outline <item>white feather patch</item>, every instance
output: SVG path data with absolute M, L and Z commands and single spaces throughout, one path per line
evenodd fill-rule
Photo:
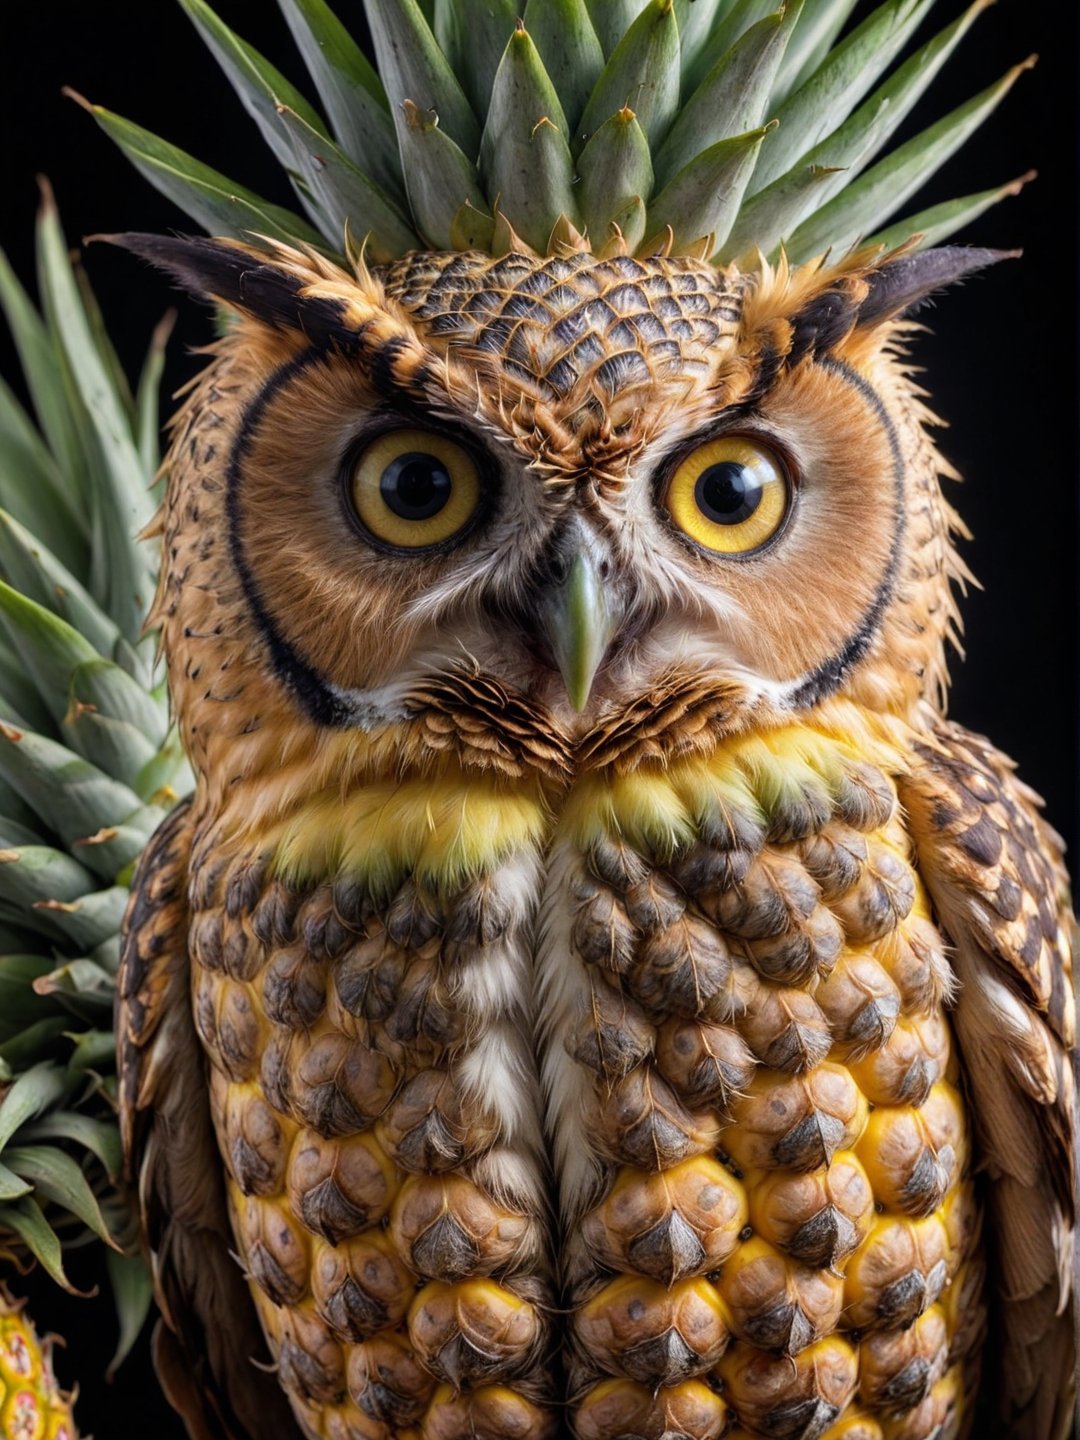
M 588 1004 L 589 986 L 586 968 L 571 946 L 570 878 L 579 855 L 568 842 L 557 841 L 551 852 L 539 918 L 536 967 L 539 1025 L 542 1048 L 541 1073 L 545 1093 L 548 1133 L 553 1136 L 561 1213 L 570 1223 L 578 1218 L 596 1194 L 604 1167 L 586 1125 L 585 1101 L 593 1089 L 591 1075 L 565 1050 L 564 1039 L 577 1025 Z

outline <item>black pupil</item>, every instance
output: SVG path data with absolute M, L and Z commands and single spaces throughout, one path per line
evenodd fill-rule
M 750 467 L 738 461 L 725 461 L 707 467 L 698 478 L 695 487 L 695 499 L 702 512 L 713 522 L 724 525 L 735 525 L 747 519 L 757 508 L 761 500 L 763 488 Z
M 388 508 L 395 514 L 404 519 L 417 521 L 427 519 L 439 513 L 449 501 L 452 489 L 452 478 L 445 464 L 434 455 L 423 452 L 407 452 L 393 459 L 383 471 L 380 482 L 380 493 Z

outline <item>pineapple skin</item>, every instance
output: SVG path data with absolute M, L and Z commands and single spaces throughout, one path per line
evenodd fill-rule
M 841 722 L 832 734 L 807 724 L 722 746 L 705 760 L 673 765 L 661 775 L 600 777 L 570 801 L 572 912 L 568 935 L 590 997 L 567 1050 L 594 1078 L 581 1123 L 586 1143 L 618 1170 L 568 1239 L 567 1278 L 574 1315 L 570 1387 L 583 1440 L 679 1433 L 701 1440 L 728 1434 L 903 1440 L 964 1434 L 970 1423 L 985 1324 L 979 1207 L 970 1172 L 969 1127 L 944 1003 L 952 989 L 949 969 L 888 773 L 865 759 L 864 737 Z M 640 818 L 692 804 L 711 819 L 681 854 L 648 852 Z
M 565 798 L 543 902 L 571 916 L 565 954 L 589 996 L 563 1040 L 584 1096 L 577 1142 L 596 1162 L 581 1213 L 568 1196 L 564 1216 L 569 1399 L 582 1440 L 677 1433 L 708 1440 L 736 1423 L 748 1434 L 920 1440 L 965 1432 L 985 1322 L 979 1212 L 970 1174 L 968 1128 L 944 1005 L 950 975 L 887 774 L 856 756 L 854 738 L 802 726 L 731 744 L 663 773 L 586 776 Z M 500 1202 L 481 1178 L 498 1127 L 464 1092 L 460 1063 L 466 1019 L 447 997 L 446 976 L 501 939 L 467 932 L 477 886 L 437 898 L 408 880 L 379 904 L 338 873 L 305 887 L 285 884 L 257 852 L 233 850 L 211 831 L 193 855 L 191 882 L 192 995 L 196 1024 L 211 1064 L 210 1099 L 225 1166 L 232 1223 L 263 1327 L 305 1435 L 342 1437 L 554 1435 L 546 1317 L 559 1300 L 543 1269 L 543 1216 Z M 677 857 L 650 852 L 639 819 L 713 790 L 726 824 Z M 498 818 L 463 774 L 438 781 L 474 821 L 476 835 L 498 831 Z M 491 855 L 488 891 L 498 910 L 498 861 Z
M 78 1433 L 73 1418 L 71 1397 L 62 1392 L 53 1373 L 50 1341 L 42 1342 L 21 1305 L 14 1302 L 0 1287 L 0 1437 L 4 1440 L 77 1440 Z
M 649 732 L 615 722 L 577 752 L 529 722 L 488 773 L 486 691 L 458 678 L 452 696 L 424 692 L 426 718 L 367 740 L 348 729 L 321 736 L 315 759 L 296 727 L 263 720 L 237 768 L 209 761 L 231 737 L 198 709 L 200 663 L 233 663 L 206 576 L 218 557 L 202 547 L 223 451 L 240 420 L 227 397 L 259 354 L 238 346 L 212 366 L 179 422 L 175 451 L 192 470 L 171 494 L 163 536 L 174 565 L 159 597 L 177 702 L 201 783 L 186 821 L 191 856 L 176 885 L 186 897 L 192 1014 L 203 1047 L 236 1247 L 282 1383 L 304 1435 L 339 1440 L 500 1440 L 573 1431 L 583 1440 L 740 1435 L 808 1440 L 945 1440 L 969 1429 L 985 1318 L 980 1215 L 970 1175 L 970 1135 L 946 1011 L 952 974 L 915 866 L 915 837 L 897 801 L 915 733 L 902 721 L 837 698 L 795 725 L 717 740 L 703 694 L 677 694 L 686 717 L 659 766 Z M 488 1003 L 493 972 L 519 988 L 510 1028 L 536 1110 L 514 1129 L 477 1082 L 502 1043 Z M 559 1218 L 549 1225 L 540 1152 L 542 1087 L 562 1192 Z M 440 302 L 422 261 L 391 279 L 405 305 Z M 477 755 L 448 745 L 440 705 L 476 724 Z M 180 597 L 206 592 L 207 616 L 183 612 L 203 649 L 179 632 Z M 530 1004 L 546 1016 L 546 1034 L 531 1036 Z

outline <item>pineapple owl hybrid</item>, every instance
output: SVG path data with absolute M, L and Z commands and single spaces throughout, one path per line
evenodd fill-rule
M 266 202 L 109 111 L 93 112 L 140 168 L 211 232 L 212 238 L 120 237 L 230 317 L 174 423 L 156 606 L 176 716 L 197 783 L 145 850 L 126 920 L 118 1012 L 121 1116 L 162 1309 L 158 1367 L 193 1436 L 351 1440 L 775 1438 L 781 1440 L 918 1440 L 967 1434 L 1067 1435 L 1072 1408 L 1073 1020 L 1067 901 L 1057 843 L 1001 754 L 942 718 L 956 524 L 902 348 L 922 300 L 1001 256 L 935 244 L 1013 186 L 943 204 L 880 229 L 995 105 L 1019 70 L 884 156 L 882 150 L 984 5 L 980 1 L 896 66 L 933 0 L 890 0 L 846 30 L 851 3 L 649 0 L 498 0 L 368 0 L 378 77 L 322 0 L 281 0 L 330 122 L 199 0 L 183 0 L 290 176 L 307 220 Z

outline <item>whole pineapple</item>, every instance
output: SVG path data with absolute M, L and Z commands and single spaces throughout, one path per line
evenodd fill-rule
M 651 274 L 657 315 L 692 328 L 713 303 L 718 345 L 731 318 L 693 265 L 740 261 L 743 273 L 761 269 L 754 252 L 798 263 L 868 236 L 880 245 L 942 238 L 1016 185 L 946 204 L 881 228 L 993 107 L 1018 71 L 881 160 L 879 154 L 983 5 L 977 5 L 889 73 L 931 4 L 886 3 L 839 41 L 851 4 L 767 6 L 750 3 L 529 3 L 519 24 L 511 4 L 368 4 L 382 83 L 321 0 L 291 0 L 282 6 L 313 73 L 330 125 L 198 0 L 186 3 L 291 178 L 306 220 L 270 205 L 116 116 L 94 112 L 146 174 L 214 234 L 312 247 L 265 256 L 141 239 L 134 247 L 258 323 L 310 335 L 340 305 L 367 303 L 323 257 L 342 253 L 350 233 L 394 301 L 430 335 L 453 328 L 527 370 L 548 343 L 531 284 L 595 285 L 589 254 L 635 282 Z M 857 1103 L 837 1156 L 826 1146 L 825 1191 L 791 1196 L 759 1162 L 754 1112 L 780 1100 L 775 1080 L 753 1088 L 746 1047 L 775 1072 L 818 1074 L 829 1029 L 854 1021 L 835 994 L 819 1007 L 811 984 L 755 1011 L 729 1064 L 706 1098 L 736 1129 L 722 1148 L 694 1134 L 691 1149 L 718 1153 L 685 1166 L 665 1153 L 654 1185 L 641 1150 L 618 1142 L 631 1097 L 609 1098 L 613 1153 L 630 1163 L 582 1226 L 591 1272 L 571 1240 L 564 1257 L 577 1313 L 570 1383 L 579 1435 L 718 1435 L 732 1418 L 755 1434 L 865 1436 L 949 1433 L 970 1422 L 980 1279 L 977 1264 L 955 1272 L 973 1242 L 970 1190 L 946 1178 L 932 1225 L 890 1221 L 924 1272 L 923 1312 L 894 1355 L 849 1320 L 845 1338 L 821 1337 L 809 1298 L 788 1305 L 784 1336 L 771 1313 L 778 1248 L 819 1269 L 845 1269 L 850 1292 L 876 1295 L 885 1282 L 858 1269 L 879 1260 L 886 1221 L 872 1223 L 865 1200 L 893 1195 Z M 258 1305 L 306 1434 L 430 1434 L 542 1433 L 544 1369 L 504 1368 L 507 1385 L 479 1386 L 449 1355 L 490 1344 L 489 1374 L 502 1376 L 495 1354 L 521 1320 L 494 1281 L 416 1298 L 407 1327 L 413 1350 L 445 1385 L 435 1392 L 393 1339 L 402 1428 L 395 1426 L 372 1368 L 376 1342 L 348 1350 L 348 1400 L 333 1394 L 342 1324 L 314 1278 L 315 1314 L 306 1298 L 294 1315 L 264 1268 Z M 807 758 L 797 750 L 733 763 L 732 786 L 751 781 L 747 824 L 779 824 L 783 785 Z M 818 1080 L 887 1103 L 899 1079 L 875 1072 L 852 1031 Z M 704 1278 L 676 1233 L 702 1207 L 703 1186 L 730 1199 L 722 1225 L 691 1227 L 731 1263 Z M 922 1075 L 943 1075 L 933 1124 L 955 1129 L 947 1041 L 936 1031 L 914 1040 Z M 575 707 L 584 708 L 598 658 L 557 632 L 549 637 Z M 617 918 L 645 877 L 594 869 L 578 879 L 583 916 L 599 890 Z M 688 1035 L 662 1031 L 656 1061 L 685 1101 L 706 1082 L 684 1075 Z M 621 1016 L 601 1016 L 593 1039 L 609 1082 L 602 1037 L 633 1043 L 625 998 Z M 175 862 L 181 819 L 146 862 L 149 886 Z M 881 794 L 866 816 L 873 844 L 898 847 Z M 485 333 L 481 322 L 505 299 L 520 340 Z M 146 973 L 141 911 L 131 927 L 131 977 Z M 828 1214 L 835 1234 L 807 1236 L 790 1218 Z M 1064 1422 L 1054 1395 L 1045 1394 L 1034 1434 Z M 840 1121 L 807 1080 L 794 1100 Z M 843 315 L 854 294 L 841 272 L 827 299 Z M 154 1044 L 136 1013 L 128 1040 L 136 1051 Z M 497 1344 L 472 1326 L 477 1316 L 507 1328 Z M 650 989 L 645 972 L 627 982 L 636 1005 Z M 954 267 L 909 283 L 911 300 Z M 658 870 L 653 906 L 674 903 Z M 155 1098 L 128 1090 L 128 1117 Z M 389 264 L 421 247 L 450 254 Z M 841 783 L 826 755 L 818 758 L 828 788 Z M 193 448 L 199 438 L 200 400 L 188 413 Z M 821 1311 L 829 1312 L 837 1286 L 825 1280 Z M 929 917 L 926 897 L 918 897 L 912 927 Z M 348 322 L 328 343 L 355 344 Z M 430 1278 L 414 1242 L 415 1274 Z M 861 1365 L 861 1406 L 850 1397 Z M 441 1120 L 437 1095 L 425 1121 Z M 233 1213 L 242 1248 L 252 1242 Z M 937 1258 L 927 1235 L 944 1234 Z M 939 1307 L 943 1273 L 953 1282 Z M 212 1059 L 219 1042 L 202 1030 Z

